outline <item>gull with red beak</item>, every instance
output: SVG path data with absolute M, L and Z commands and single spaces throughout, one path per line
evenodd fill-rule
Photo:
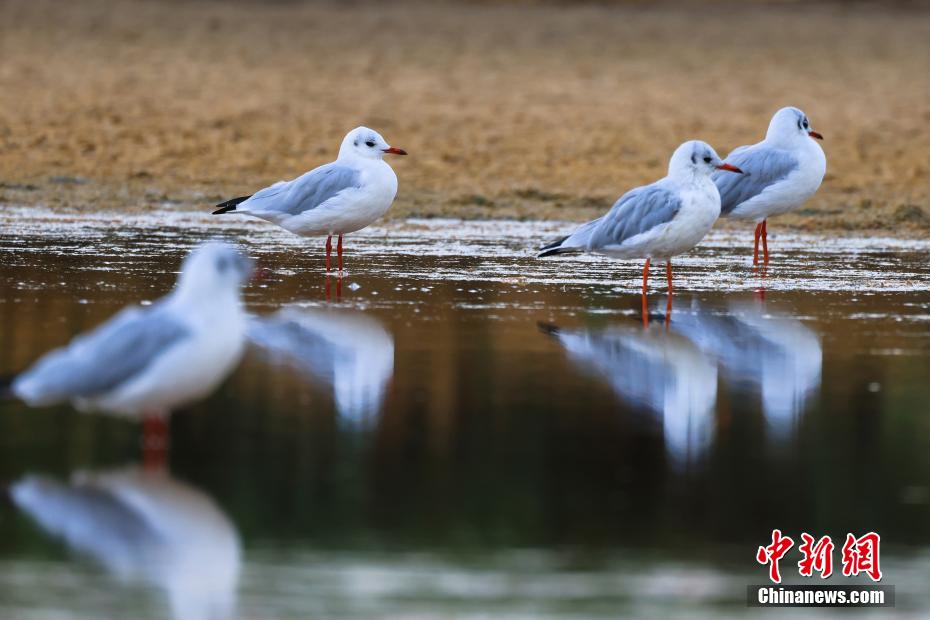
M 717 174 L 713 177 L 721 196 L 722 216 L 756 221 L 753 263 L 758 264 L 759 241 L 762 241 L 764 264 L 769 262 L 766 218 L 788 212 L 798 207 L 814 194 L 820 186 L 826 171 L 826 156 L 817 141 L 824 139 L 821 134 L 813 130 L 808 117 L 798 108 L 786 107 L 779 110 L 771 119 L 765 139 L 757 144 L 738 147 L 728 155 L 727 159 L 740 167 L 746 174 L 738 176 Z
M 406 151 L 390 146 L 380 134 L 366 127 L 358 127 L 347 134 L 342 142 L 337 159 L 333 162 L 318 167 L 291 181 L 281 181 L 252 195 L 235 198 L 219 204 L 213 214 L 244 213 L 272 222 L 293 233 L 303 236 L 326 236 L 326 272 L 330 270 L 333 234 L 338 236 L 337 250 L 340 274 L 342 270 L 342 236 L 370 225 L 384 214 L 392 204 L 397 192 L 397 178 L 393 170 L 383 159 L 384 154 L 406 155 Z
M 542 248 L 539 257 L 568 253 L 597 253 L 619 258 L 646 258 L 643 274 L 643 309 L 646 322 L 646 298 L 649 267 L 652 259 L 665 260 L 668 285 L 668 313 L 672 304 L 672 257 L 690 250 L 698 244 L 709 231 L 720 214 L 720 195 L 710 176 L 718 170 L 741 173 L 738 167 L 723 162 L 711 146 L 703 141 L 688 141 L 677 148 L 670 160 L 667 176 L 651 184 L 633 189 L 621 196 L 606 215 L 583 225 L 570 235 Z

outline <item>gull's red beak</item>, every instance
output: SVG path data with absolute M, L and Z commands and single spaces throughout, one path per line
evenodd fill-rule
M 808 132 L 808 135 L 813 138 L 820 140 L 824 140 L 823 135 L 815 131 L 812 130 Z
M 384 153 L 400 155 L 407 155 L 406 151 L 402 149 L 393 147 L 391 147 L 383 150 Z
M 741 174 L 744 172 L 739 168 L 728 163 L 724 163 L 716 167 L 720 170 L 725 170 Z

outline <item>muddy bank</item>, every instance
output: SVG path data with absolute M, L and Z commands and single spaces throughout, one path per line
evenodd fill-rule
M 345 130 L 361 123 L 373 126 L 412 155 L 394 163 L 401 189 L 391 216 L 581 220 L 601 214 L 623 190 L 662 176 L 670 152 L 684 138 L 701 137 L 722 151 L 760 139 L 773 110 L 788 103 L 803 107 L 827 138 L 828 173 L 822 189 L 803 209 L 774 223 L 788 230 L 877 231 L 920 237 L 930 233 L 930 132 L 930 82 L 914 77 L 930 73 L 930 13 L 921 8 L 893 9 L 825 3 L 814 7 L 722 5 L 713 7 L 432 5 L 410 4 L 319 4 L 78 2 L 8 0 L 0 24 L 0 204 L 41 205 L 60 211 L 206 209 L 215 201 L 294 176 L 333 157 Z

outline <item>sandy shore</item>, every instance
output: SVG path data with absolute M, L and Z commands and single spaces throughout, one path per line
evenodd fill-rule
M 814 6 L 715 4 L 710 8 L 630 5 L 575 7 L 474 4 L 265 4 L 261 3 L 4 0 L 0 28 L 0 204 L 45 205 L 57 210 L 195 208 L 293 176 L 332 158 L 347 128 L 369 124 L 412 155 L 393 161 L 401 183 L 392 217 L 430 216 L 582 219 L 599 215 L 624 190 L 662 176 L 671 150 L 685 138 L 702 137 L 722 151 L 762 138 L 770 113 L 786 103 L 803 107 L 826 138 L 828 173 L 822 190 L 800 212 L 777 219 L 776 227 L 828 230 L 880 230 L 906 236 L 930 235 L 930 9 L 912 7 L 894 9 L 826 3 Z

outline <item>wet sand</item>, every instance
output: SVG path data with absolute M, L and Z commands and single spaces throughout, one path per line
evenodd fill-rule
M 287 3 L 137 2 L 6 0 L 0 24 L 0 205 L 39 205 L 61 212 L 209 209 L 210 204 L 298 174 L 333 157 L 346 130 L 361 123 L 373 126 L 412 155 L 392 161 L 400 179 L 400 192 L 390 216 L 580 220 L 600 215 L 622 191 L 663 175 L 669 153 L 683 138 L 705 138 L 722 152 L 761 138 L 772 111 L 787 103 L 803 107 L 826 138 L 828 173 L 821 191 L 797 213 L 777 219 L 770 228 L 860 235 L 870 231 L 917 238 L 930 234 L 930 132 L 930 80 L 930 14 L 929 10 L 825 3 L 814 6 L 721 3 L 709 8 L 633 5 L 570 7 L 543 5 L 361 3 L 348 5 Z M 749 226 L 721 224 L 749 235 Z

